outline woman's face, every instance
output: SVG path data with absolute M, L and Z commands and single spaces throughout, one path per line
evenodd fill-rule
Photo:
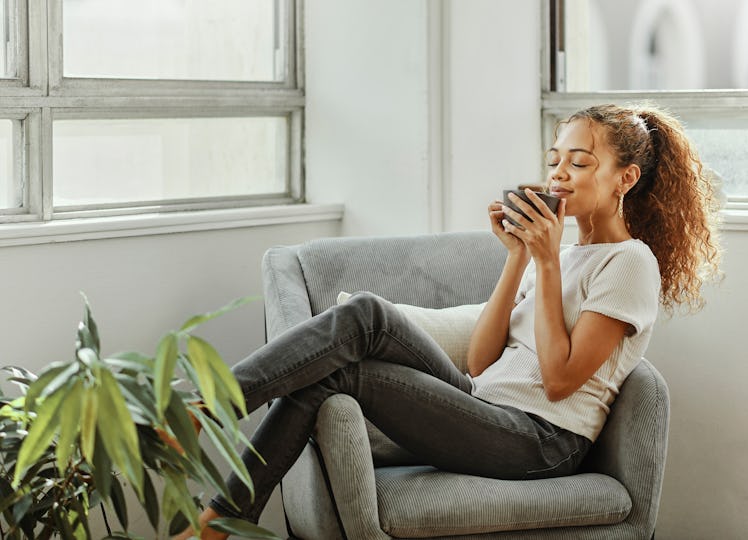
M 561 126 L 557 139 L 546 155 L 548 192 L 552 195 L 566 200 L 566 215 L 579 218 L 604 215 L 611 216 L 615 214 L 618 201 L 617 191 L 621 176 L 621 170 L 617 165 L 616 157 L 606 141 L 603 129 L 598 125 L 587 120 L 580 119 Z

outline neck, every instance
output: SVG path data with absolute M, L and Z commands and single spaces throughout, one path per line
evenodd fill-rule
M 632 238 L 622 218 L 616 218 L 608 223 L 590 223 L 589 218 L 577 218 L 577 223 L 579 231 L 578 240 L 579 245 L 606 243 L 616 243 L 625 241 Z

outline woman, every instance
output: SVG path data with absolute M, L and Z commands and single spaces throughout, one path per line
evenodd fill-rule
M 472 334 L 468 358 L 469 375 L 461 374 L 429 336 L 406 320 L 390 303 L 364 292 L 281 335 L 237 365 L 233 370 L 243 389 L 250 411 L 277 397 L 251 441 L 268 462 L 266 467 L 249 451 L 243 455 L 257 490 L 254 503 L 240 480 L 229 478 L 229 487 L 240 512 L 218 496 L 201 516 L 202 525 L 219 516 L 239 517 L 256 522 L 272 490 L 300 454 L 312 430 L 320 404 L 335 392 L 355 396 L 365 415 L 389 437 L 427 463 L 446 470 L 502 479 L 541 478 L 573 474 L 604 425 L 609 407 L 624 379 L 634 368 L 648 345 L 660 301 L 668 312 L 680 304 L 699 308 L 702 268 L 716 272 L 720 252 L 712 230 L 715 207 L 711 184 L 676 119 L 653 108 L 628 109 L 610 105 L 582 110 L 559 125 L 556 142 L 548 152 L 547 188 L 561 201 L 555 214 L 534 194 L 527 192 L 539 211 L 515 197 L 526 218 L 497 201 L 488 207 L 492 230 L 509 251 L 502 274 Z M 560 251 L 564 216 L 575 216 L 579 229 L 578 244 Z M 201 538 L 228 537 L 204 526 Z

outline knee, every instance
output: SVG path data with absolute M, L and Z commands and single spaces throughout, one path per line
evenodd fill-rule
M 384 318 L 392 311 L 396 309 L 392 303 L 373 293 L 364 291 L 354 293 L 345 303 L 341 304 L 340 308 L 351 316 L 361 318 L 368 321 Z

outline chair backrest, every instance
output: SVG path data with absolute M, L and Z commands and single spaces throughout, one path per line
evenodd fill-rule
M 505 261 L 505 249 L 491 233 L 480 231 L 383 238 L 336 238 L 315 240 L 298 247 L 298 258 L 304 277 L 313 314 L 319 313 L 334 304 L 339 291 L 353 292 L 367 290 L 394 302 L 412 304 L 423 307 L 438 308 L 483 302 L 491 293 Z

